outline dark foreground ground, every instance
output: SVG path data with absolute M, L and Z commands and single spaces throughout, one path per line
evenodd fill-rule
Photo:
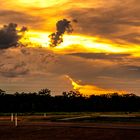
M 138 124 L 113 124 L 105 123 L 107 124 L 93 123 L 78 123 L 56 122 L 34 122 L 30 123 L 20 123 L 16 128 L 13 123 L 0 123 L 0 140 L 140 140 L 140 125 Z

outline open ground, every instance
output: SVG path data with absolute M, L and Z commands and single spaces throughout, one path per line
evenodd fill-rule
M 83 140 L 139 140 L 140 138 L 140 125 L 139 118 L 135 119 L 134 120 L 134 115 L 139 116 L 139 114 L 128 114 L 130 115 L 120 114 L 114 115 L 106 114 L 104 115 L 96 113 L 96 115 L 90 114 L 86 114 L 82 115 L 78 114 L 46 114 L 38 115 L 24 116 L 22 115 L 18 116 L 18 126 L 15 126 L 15 121 L 11 122 L 11 120 L 10 116 L 1 116 L 0 119 L 0 140 L 78 140 L 76 139 Z M 128 117 L 129 119 L 131 121 L 128 121 Z M 92 121 L 95 119 L 97 121 Z M 132 120 L 129 118 L 133 118 Z M 88 118 L 93 118 L 91 119 Z M 102 118 L 101 120 L 99 119 Z

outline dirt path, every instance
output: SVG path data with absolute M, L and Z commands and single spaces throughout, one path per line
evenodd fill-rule
M 136 124 L 111 124 L 91 123 L 73 123 L 55 122 L 40 122 L 30 123 L 28 122 L 24 123 L 20 122 L 18 127 L 14 127 L 13 123 L 7 123 L 9 122 L 1 124 L 0 122 L 0 140 L 140 140 L 140 125 Z
M 82 128 L 99 128 L 114 129 L 126 129 L 135 130 L 139 130 L 140 132 L 140 124 L 132 124 L 116 123 L 79 123 L 75 122 L 77 123 L 71 122 L 26 122 L 22 123 L 19 123 L 19 127 L 21 124 L 21 126 L 23 125 L 30 126 L 34 125 L 32 126 L 42 126 L 51 127 L 49 126 L 54 127 L 70 127 L 79 128 L 77 127 Z

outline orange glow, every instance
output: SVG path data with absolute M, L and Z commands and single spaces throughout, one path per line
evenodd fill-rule
M 79 91 L 81 94 L 89 96 L 90 95 L 94 95 L 92 94 L 97 95 L 103 94 L 114 93 L 124 94 L 127 92 L 125 91 L 115 90 L 109 89 L 105 89 L 98 87 L 94 85 L 87 85 L 79 84 L 73 80 L 73 79 L 68 76 L 66 76 L 71 82 L 74 90 Z
M 19 4 L 23 5 L 23 4 L 27 6 L 34 7 L 47 7 L 55 5 L 59 3 L 65 2 L 68 0 L 58 0 L 60 1 L 54 0 L 17 0 Z
M 135 92 L 139 92 L 138 84 L 140 80 L 138 76 L 140 64 L 139 60 L 140 58 L 140 41 L 139 10 L 138 2 L 131 0 L 122 5 L 121 0 L 110 0 L 108 3 L 104 0 L 89 0 L 85 1 L 81 0 L 18 0 L 1 0 L 1 15 L 0 17 L 1 21 L 0 26 L 6 25 L 11 22 L 17 24 L 19 28 L 23 26 L 27 27 L 28 31 L 24 33 L 24 36 L 19 40 L 19 44 L 21 44 L 21 48 L 9 47 L 1 57 L 5 56 L 9 53 L 10 57 L 6 57 L 1 63 L 3 67 L 4 62 L 12 64 L 14 68 L 16 57 L 15 59 L 16 54 L 22 53 L 18 60 L 17 64 L 26 63 L 22 67 L 28 70 L 29 68 L 29 76 L 35 73 L 38 75 L 41 87 L 42 85 L 41 77 L 45 78 L 43 74 L 47 77 L 51 76 L 57 80 L 59 76 L 62 77 L 66 74 L 75 76 L 79 72 L 76 77 L 80 76 L 87 81 L 96 76 L 98 81 L 92 80 L 96 83 L 83 83 L 75 81 L 69 77 L 69 79 L 72 83 L 73 89 L 87 95 L 96 94 L 102 94 L 110 92 L 114 92 L 125 93 L 125 91 L 116 91 L 115 89 L 121 90 L 123 86 L 126 90 L 130 90 Z M 65 30 L 62 43 L 55 47 L 50 47 L 50 40 L 49 35 L 58 32 L 58 21 L 64 19 L 68 19 L 74 31 L 70 35 Z M 39 61 L 32 65 L 26 60 L 31 58 Z M 24 50 L 30 51 L 26 59 L 24 54 Z M 2 74 L 3 79 L 13 79 L 17 77 L 9 78 Z M 21 77 L 25 76 L 21 73 L 14 73 Z M 71 70 L 75 66 L 75 72 Z M 107 87 L 113 89 L 103 89 Z M 11 52 L 15 50 L 15 54 Z M 111 83 L 110 86 L 106 84 Z M 82 67 L 86 68 L 81 70 Z M 51 54 L 51 56 L 46 54 Z
M 136 57 L 140 57 L 139 46 L 131 45 L 131 47 L 127 46 L 122 46 L 115 44 L 112 43 L 114 42 L 108 42 L 110 41 L 106 40 L 100 38 L 87 36 L 81 35 L 64 35 L 64 42 L 58 46 L 53 48 L 50 48 L 49 45 L 49 38 L 50 32 L 29 31 L 25 34 L 25 36 L 19 41 L 24 44 L 28 44 L 27 47 L 43 47 L 51 50 L 55 52 L 56 53 L 66 54 L 71 53 L 82 52 L 104 53 L 116 53 L 114 54 L 121 53 L 129 53 Z
M 26 32 L 24 36 L 20 39 L 20 42 L 24 45 L 28 45 L 25 47 L 47 47 L 49 44 L 49 38 L 48 37 L 49 33 L 43 32 L 31 31 L 27 31 L 29 32 Z

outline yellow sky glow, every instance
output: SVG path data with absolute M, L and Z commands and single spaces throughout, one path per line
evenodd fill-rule
M 82 94 L 88 96 L 93 94 L 96 95 L 104 94 L 111 93 L 115 93 L 124 94 L 127 92 L 125 91 L 116 90 L 110 89 L 105 89 L 98 87 L 94 85 L 89 85 L 79 84 L 79 83 L 74 81 L 73 79 L 68 76 L 66 76 L 71 82 L 74 90 L 78 91 Z
M 136 57 L 140 58 L 140 38 L 139 13 L 139 8 L 137 2 L 130 2 L 134 0 L 130 0 L 123 5 L 121 0 L 110 0 L 108 3 L 104 0 L 89 0 L 85 1 L 81 0 L 19 0 L 1 0 L 0 20 L 1 18 L 0 26 L 6 25 L 10 23 L 15 23 L 19 26 L 24 26 L 29 29 L 20 40 L 21 44 L 28 48 L 44 48 L 40 51 L 48 52 L 44 50 L 49 50 L 53 52 L 59 56 L 67 54 L 78 53 L 95 53 L 116 54 L 131 54 L 129 55 L 120 55 L 121 58 L 130 58 L 129 60 L 125 59 L 121 62 L 121 59 L 113 62 L 111 58 L 106 60 L 102 59 L 100 60 L 99 64 L 105 63 L 105 64 L 113 74 L 111 76 L 116 78 L 115 72 L 109 67 L 116 67 L 120 68 L 120 74 L 118 70 L 119 79 L 123 78 L 123 74 L 125 74 L 125 70 L 126 68 L 126 75 L 128 71 L 128 77 L 139 78 L 137 77 L 139 70 L 139 65 L 138 58 L 136 62 L 135 59 Z M 64 34 L 63 39 L 64 41 L 59 45 L 55 47 L 49 47 L 49 35 L 56 31 L 56 22 L 65 18 L 71 21 L 77 20 L 77 22 L 71 22 L 74 32 L 70 34 Z M 117 91 L 113 89 L 106 89 L 96 86 L 96 80 L 95 85 L 85 84 L 76 82 L 69 77 L 69 79 L 72 83 L 73 89 L 77 90 L 84 94 L 89 95 L 94 94 L 103 94 L 109 92 L 115 92 L 124 93 L 124 91 Z M 78 58 L 79 55 L 73 55 L 69 56 L 75 59 L 84 60 L 84 63 L 89 63 L 91 59 L 85 59 L 84 57 Z M 130 87 L 129 82 L 133 83 L 136 79 L 129 79 L 128 83 L 124 82 L 124 86 Z M 85 76 L 86 80 L 85 81 L 91 80 Z M 123 87 L 123 85 L 118 82 L 121 87 Z M 19 49 L 11 48 L 16 51 Z M 78 72 L 82 69 L 77 68 Z M 112 80 L 114 84 L 115 86 L 115 80 Z M 94 79 L 94 73 L 92 76 Z M 134 84 L 131 84 L 132 88 Z M 75 62 L 71 62 L 71 64 Z
M 5 2 L 6 3 L 5 5 L 7 6 L 2 6 L 2 9 L 13 9 L 13 7 L 15 11 L 23 12 L 28 14 L 34 17 L 34 16 L 42 23 L 38 23 L 35 27 L 33 23 L 29 24 L 29 28 L 40 30 L 41 31 L 33 31 L 29 29 L 29 30 L 26 34 L 25 39 L 22 38 L 21 41 L 23 43 L 29 43 L 28 47 L 44 47 L 49 48 L 49 40 L 48 36 L 51 32 L 55 32 L 55 25 L 57 21 L 63 18 L 68 18 L 68 15 L 62 10 L 67 11 L 65 8 L 71 7 L 82 7 L 83 3 L 81 0 L 80 0 L 76 2 L 72 2 L 72 0 L 58 0 L 60 1 L 54 0 L 18 0 L 15 2 L 12 1 L 14 0 L 10 0 Z M 69 35 L 64 35 L 64 42 L 60 45 L 55 48 L 51 48 L 54 52 L 63 54 L 80 52 L 107 53 L 113 53 L 117 54 L 124 53 L 128 53 L 135 57 L 140 57 L 140 48 L 139 44 L 132 44 L 128 42 L 127 41 L 125 45 L 117 44 L 113 42 L 103 38 L 94 37 L 92 36 L 88 36 L 85 34 L 73 34 Z M 90 7 L 91 3 L 96 8 L 104 4 L 103 0 L 99 2 L 97 1 L 88 0 L 88 1 L 84 6 Z M 66 3 L 64 7 L 62 6 L 65 2 Z
M 60 3 L 66 2 L 68 0 L 58 0 L 60 1 L 54 0 L 18 0 L 17 3 L 22 6 L 25 7 L 23 6 L 28 7 L 38 7 L 43 8 L 52 6 L 57 4 Z
M 132 45 L 119 45 L 104 39 L 95 37 L 88 36 L 82 35 L 64 35 L 64 42 L 58 46 L 53 48 L 50 48 L 49 45 L 49 38 L 50 32 L 32 31 L 28 31 L 25 35 L 20 41 L 24 44 L 29 44 L 26 46 L 31 47 L 42 47 L 50 49 L 56 53 L 66 54 L 71 53 L 83 52 L 104 53 L 113 53 L 117 54 L 124 53 L 130 53 L 131 55 L 139 57 L 140 56 L 139 47 L 140 46 Z

